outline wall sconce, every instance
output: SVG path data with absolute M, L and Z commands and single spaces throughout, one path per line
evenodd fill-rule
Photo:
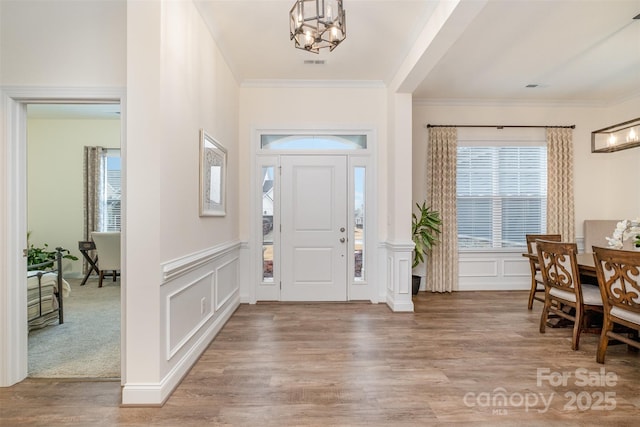
M 636 147 L 640 146 L 640 118 L 632 120 L 594 131 L 591 134 L 591 153 L 608 153 Z

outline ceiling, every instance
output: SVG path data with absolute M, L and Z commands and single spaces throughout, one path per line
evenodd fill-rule
M 462 0 L 461 4 L 472 9 L 463 19 L 449 19 L 430 44 L 423 40 L 433 26 L 432 17 L 440 2 L 436 0 L 343 0 L 347 16 L 347 39 L 332 52 L 324 51 L 318 55 L 294 48 L 289 38 L 288 15 L 294 0 L 194 0 L 197 6 L 239 83 L 244 86 L 278 84 L 312 84 L 316 82 L 368 86 L 391 85 L 398 74 L 413 82 L 407 85 L 416 100 L 458 102 L 529 102 L 607 105 L 640 95 L 640 19 L 632 19 L 640 13 L 640 0 Z M 119 104 L 29 104 L 29 118 L 85 118 L 118 119 L 121 111 Z M 422 62 L 417 61 L 412 73 L 403 72 L 403 68 L 418 51 L 422 56 Z M 325 60 L 324 64 L 304 64 L 310 60 Z
M 283 82 L 329 81 L 365 85 L 392 85 L 398 78 L 405 79 L 404 70 L 418 51 L 423 61 L 408 74 L 413 82 L 405 86 L 415 99 L 475 101 L 559 102 L 608 105 L 640 94 L 640 19 L 632 19 L 640 13 L 640 0 L 553 0 L 463 0 L 457 9 L 476 8 L 466 19 L 449 19 L 429 44 L 428 36 L 438 18 L 432 16 L 439 6 L 438 0 L 344 0 L 347 23 L 347 39 L 332 52 L 324 51 L 318 55 L 294 48 L 289 38 L 288 15 L 294 0 L 194 0 L 239 84 L 246 86 Z M 325 64 L 305 64 L 305 60 L 324 60 Z

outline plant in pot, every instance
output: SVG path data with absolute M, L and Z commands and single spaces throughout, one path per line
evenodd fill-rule
M 47 243 L 44 243 L 42 247 L 36 247 L 32 244 L 29 244 L 29 239 L 32 232 L 27 232 L 27 244 L 28 248 L 27 253 L 27 265 L 29 266 L 36 265 L 50 261 L 54 261 L 56 258 L 57 251 L 53 250 L 50 250 Z M 61 247 L 62 259 L 79 260 L 76 256 L 70 254 L 69 250 L 62 248 Z
M 412 269 L 424 262 L 425 258 L 431 250 L 438 240 L 438 236 L 441 232 L 440 227 L 442 223 L 439 212 L 432 209 L 423 202 L 422 204 L 416 203 L 418 210 L 418 214 L 412 213 L 412 239 L 415 245 L 413 253 Z M 412 275 L 412 287 L 413 295 L 417 295 L 420 285 L 420 281 L 421 277 L 417 275 Z

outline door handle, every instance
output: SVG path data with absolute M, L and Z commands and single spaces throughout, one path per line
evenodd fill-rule
M 345 238 L 343 237 L 344 238 L 340 238 L 340 242 L 343 243 L 345 242 Z

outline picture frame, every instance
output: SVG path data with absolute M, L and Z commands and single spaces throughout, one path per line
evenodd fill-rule
M 226 216 L 226 185 L 227 151 L 223 146 L 203 129 L 200 129 L 200 191 L 199 214 L 201 217 L 206 216 Z

